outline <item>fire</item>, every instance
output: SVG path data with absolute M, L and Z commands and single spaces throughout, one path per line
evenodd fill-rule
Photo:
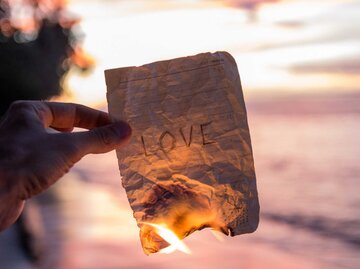
M 174 232 L 167 228 L 168 227 L 164 224 L 155 224 L 146 222 L 142 222 L 142 224 L 148 225 L 156 229 L 156 233 L 160 236 L 171 245 L 161 250 L 160 253 L 163 253 L 168 254 L 178 250 L 187 254 L 191 254 L 191 251 L 185 243 L 179 239 L 177 235 Z

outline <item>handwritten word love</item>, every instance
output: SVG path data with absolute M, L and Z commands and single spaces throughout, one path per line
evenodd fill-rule
M 165 153 L 168 153 L 176 148 L 178 142 L 176 136 L 174 135 L 174 131 L 170 131 L 166 130 L 167 131 L 162 132 L 157 141 L 158 146 L 157 150 L 161 150 Z M 212 123 L 211 121 L 198 125 L 200 130 L 202 145 L 206 145 L 216 143 L 216 142 L 208 138 L 207 127 Z M 187 147 L 190 147 L 193 141 L 193 129 L 194 125 L 191 125 L 187 138 L 184 133 L 183 128 L 179 128 L 178 131 L 183 141 Z M 141 140 L 144 151 L 145 156 L 149 156 L 152 155 L 149 149 L 148 143 L 145 140 L 143 136 L 141 136 Z

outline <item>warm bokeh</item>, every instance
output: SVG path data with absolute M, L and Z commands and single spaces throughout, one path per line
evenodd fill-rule
M 86 35 L 84 46 L 97 60 L 96 70 L 91 76 L 70 78 L 69 85 L 75 91 L 77 98 L 88 103 L 99 103 L 105 101 L 105 91 L 103 70 L 108 68 L 144 64 L 149 62 L 194 54 L 207 51 L 227 50 L 237 59 L 244 88 L 247 94 L 258 92 L 344 92 L 358 90 L 360 31 L 358 26 L 359 22 L 360 1 L 346 0 L 309 0 L 267 1 L 263 0 L 213 1 L 155 1 L 79 1 L 72 1 L 71 8 L 83 17 L 82 29 Z
M 188 255 L 177 251 L 171 254 L 156 254 L 148 257 L 143 254 L 138 236 L 138 230 L 120 180 L 115 153 L 86 157 L 78 164 L 57 185 L 50 198 L 45 195 L 29 208 L 37 212 L 36 236 L 46 246 L 40 268 L 81 269 L 145 268 L 164 269 L 176 269 L 291 268 L 341 268 L 360 269 L 359 205 L 360 149 L 358 140 L 360 133 L 360 1 L 354 0 L 207 0 L 74 0 L 69 2 L 69 9 L 82 18 L 80 33 L 85 34 L 83 48 L 95 58 L 96 66 L 92 73 L 84 75 L 75 70 L 70 71 L 64 84 L 73 92 L 70 100 L 102 108 L 106 108 L 106 89 L 103 71 L 109 68 L 136 65 L 209 51 L 226 50 L 234 56 L 239 68 L 247 107 L 255 160 L 261 209 L 260 225 L 256 233 L 219 240 L 208 230 L 195 233 L 185 240 L 192 253 Z M 0 238 L 0 268 L 38 268 L 28 262 L 15 240 L 15 230 L 10 230 Z

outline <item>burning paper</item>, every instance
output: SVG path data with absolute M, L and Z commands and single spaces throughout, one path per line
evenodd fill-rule
M 157 252 L 171 244 L 167 238 L 162 237 L 157 225 L 164 225 L 182 239 L 197 230 L 209 227 L 232 236 L 255 231 L 258 225 L 259 211 L 253 157 L 245 107 L 237 66 L 231 55 L 225 52 L 215 52 L 157 62 L 137 67 L 129 67 L 109 70 L 105 71 L 109 112 L 113 120 L 124 120 L 129 122 L 133 129 L 133 135 L 129 144 L 117 152 L 122 181 L 139 227 L 143 249 L 146 254 Z

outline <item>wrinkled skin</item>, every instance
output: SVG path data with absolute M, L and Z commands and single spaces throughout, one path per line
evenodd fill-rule
M 95 110 L 81 105 L 75 104 L 34 101 L 18 101 L 13 103 L 0 123 L 0 231 L 13 224 L 22 211 L 26 200 L 46 190 L 68 171 L 78 161 L 85 155 L 91 153 L 104 153 L 120 147 L 127 142 L 131 134 L 131 127 L 124 122 L 111 123 L 107 113 Z M 89 129 L 89 131 L 71 133 L 74 127 Z M 48 132 L 48 126 L 61 132 Z

